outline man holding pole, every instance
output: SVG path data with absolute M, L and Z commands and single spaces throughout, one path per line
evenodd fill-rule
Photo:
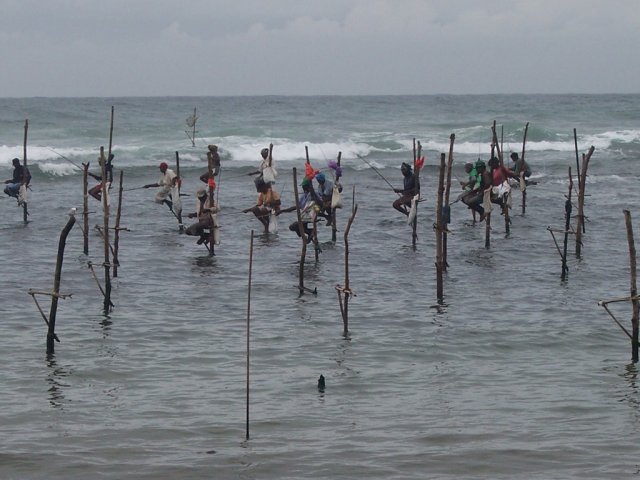
M 144 188 L 160 187 L 155 196 L 154 201 L 159 204 L 165 203 L 173 213 L 173 203 L 172 190 L 177 186 L 179 179 L 174 171 L 168 168 L 168 164 L 166 162 L 162 162 L 159 166 L 161 176 L 157 183 L 144 185 Z M 179 202 L 179 197 L 176 201 Z

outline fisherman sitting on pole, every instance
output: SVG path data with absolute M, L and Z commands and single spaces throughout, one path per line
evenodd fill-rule
M 165 203 L 173 213 L 173 205 L 171 192 L 179 180 L 175 172 L 168 168 L 168 163 L 162 162 L 159 166 L 161 177 L 157 183 L 144 185 L 144 188 L 160 187 L 155 196 L 154 201 L 159 204 Z
M 20 195 L 20 190 L 22 185 L 25 185 L 25 188 L 29 185 L 31 178 L 29 170 L 21 164 L 19 158 L 14 158 L 12 162 L 14 169 L 12 179 L 6 180 L 4 183 L 8 185 L 4 188 L 4 193 L 17 199 L 19 204 L 21 204 Z
M 332 209 L 331 205 L 333 194 L 333 183 L 327 180 L 324 174 L 320 172 L 315 175 L 315 178 L 318 182 L 318 196 L 321 202 L 319 214 L 327 220 L 326 226 L 331 226 L 332 222 Z M 342 187 L 338 184 L 338 190 L 341 191 Z
M 279 214 L 281 203 L 280 195 L 275 191 L 271 185 L 265 182 L 261 177 L 257 177 L 255 180 L 256 189 L 259 194 L 256 203 L 253 207 L 242 210 L 246 213 L 252 212 L 264 226 L 264 232 L 268 234 L 269 230 L 270 213 L 271 215 L 272 211 L 275 215 Z
M 394 188 L 394 192 L 401 194 L 401 196 L 393 202 L 393 207 L 400 212 L 407 216 L 410 214 L 408 209 L 411 205 L 411 201 L 417 192 L 416 191 L 416 178 L 410 165 L 404 162 L 401 164 L 401 171 L 404 177 L 404 189 L 398 189 Z
M 305 177 L 301 182 L 301 186 L 303 191 L 299 196 L 298 201 L 298 205 L 300 209 L 304 233 L 306 236 L 306 242 L 311 243 L 313 239 L 313 230 L 309 227 L 309 223 L 314 222 L 316 214 L 316 203 L 318 199 L 316 194 L 309 179 Z M 290 224 L 289 229 L 294 232 L 300 237 L 301 236 L 298 225 L 298 221 L 297 220 Z M 278 214 L 297 210 L 295 205 L 293 206 L 279 211 Z
M 87 172 L 87 174 L 99 182 L 98 184 L 91 188 L 88 192 L 92 197 L 101 202 L 102 176 Z M 106 181 L 111 183 L 113 179 L 113 168 L 112 161 L 114 157 L 114 154 L 110 154 L 105 169 L 107 177 Z M 102 167 L 102 163 L 100 158 L 98 158 L 99 165 Z
M 198 218 L 197 222 L 191 225 L 186 229 L 185 234 L 193 236 L 200 236 L 197 242 L 198 246 L 204 243 L 208 240 L 208 235 L 204 231 L 214 227 L 214 222 L 213 215 L 219 211 L 219 208 L 215 206 L 213 199 L 209 199 L 209 195 L 205 189 L 199 189 L 196 195 L 197 199 L 196 212 L 187 214 L 189 218 Z

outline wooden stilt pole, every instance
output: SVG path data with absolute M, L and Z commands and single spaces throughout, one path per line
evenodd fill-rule
M 212 206 L 216 206 L 214 200 L 214 187 L 215 183 L 213 173 L 213 159 L 211 155 L 208 155 L 208 189 L 209 201 Z M 215 231 L 216 227 L 214 218 L 211 212 L 211 224 L 210 231 L 209 240 L 208 244 L 209 256 L 215 256 Z M 194 110 L 194 119 L 195 117 L 195 108 Z
M 83 163 L 83 250 L 85 255 L 89 255 L 89 237 L 88 233 L 89 227 L 89 220 L 88 197 L 88 175 L 89 163 Z
M 348 235 L 356 214 L 358 206 L 355 203 L 352 208 L 352 212 L 344 232 L 345 256 L 345 279 L 344 288 L 337 284 L 336 286 L 341 314 L 343 321 L 343 335 L 347 336 L 349 331 L 348 326 L 349 322 L 348 317 L 348 306 L 350 297 L 355 295 L 350 289 L 349 266 L 349 250 Z M 355 198 L 355 185 L 353 188 L 353 195 Z
M 450 213 L 450 195 L 452 175 L 453 153 L 453 148 L 455 140 L 455 134 L 450 134 L 450 145 L 447 162 L 446 179 L 446 184 L 444 194 L 444 207 L 446 210 L 446 214 L 444 214 L 443 223 L 443 268 L 445 272 L 448 267 L 448 261 L 447 257 L 448 247 L 448 229 L 447 224 L 449 223 Z
M 26 172 L 27 170 L 27 148 L 28 126 L 28 119 L 25 119 L 24 130 L 23 153 L 23 162 L 24 172 L 21 184 L 26 184 L 27 178 Z M 23 207 L 23 221 L 25 224 L 28 223 L 28 207 L 26 197 L 25 198 L 22 205 Z
M 114 235 L 113 256 L 113 276 L 114 278 L 118 276 L 118 272 L 119 262 L 118 258 L 119 244 L 120 224 L 122 208 L 123 184 L 123 172 L 124 171 L 120 170 L 119 181 L 119 185 L 118 204 L 116 216 Z
M 179 152 L 177 151 L 175 152 L 176 160 L 176 173 L 178 178 L 177 182 L 178 188 L 178 195 L 180 198 L 180 193 L 181 185 L 182 181 L 180 171 L 180 161 Z M 179 233 L 183 233 L 185 229 L 183 222 L 182 215 L 182 208 L 180 208 L 177 214 L 179 225 Z
M 57 338 L 55 331 L 56 317 L 61 279 L 62 267 L 66 242 L 66 239 L 76 221 L 75 216 L 71 214 L 60 236 L 59 241 L 54 281 L 50 311 L 48 323 L 47 344 L 47 355 L 53 355 L 55 350 L 54 343 Z
M 109 213 L 110 207 L 108 201 L 109 197 L 106 184 L 107 183 L 106 160 L 104 154 L 104 147 L 100 147 L 100 161 L 102 169 L 102 188 L 103 220 L 104 255 L 104 288 L 105 292 L 104 299 L 104 313 L 107 314 L 111 311 L 111 303 L 110 299 L 111 291 L 110 254 Z
M 582 161 L 582 167 L 579 176 L 578 207 L 576 235 L 576 257 L 580 258 L 581 254 L 582 240 L 582 235 L 585 231 L 584 202 L 585 195 L 588 164 L 591 157 L 596 147 L 591 146 L 587 154 L 583 154 Z
M 438 184 L 436 208 L 436 266 L 437 288 L 437 297 L 438 301 L 442 301 L 444 297 L 443 290 L 443 273 L 444 269 L 443 248 L 443 217 L 442 213 L 444 189 L 445 163 L 446 157 L 442 152 L 440 160 L 439 180 Z
M 247 305 L 246 339 L 246 434 L 245 439 L 249 441 L 249 434 L 250 390 L 250 323 L 251 301 L 252 268 L 253 254 L 254 231 L 251 230 L 250 242 L 249 263 L 248 288 Z
M 293 169 L 293 179 L 294 197 L 296 204 L 296 210 L 299 233 L 302 241 L 299 269 L 299 292 L 302 296 L 305 290 L 304 281 L 304 267 L 307 245 L 307 240 L 302 219 L 301 211 L 299 203 L 299 197 L 297 179 L 297 171 L 295 167 Z
M 416 139 L 414 137 L 413 144 L 413 151 L 414 159 L 413 166 L 415 177 L 415 192 L 420 195 L 420 181 L 419 177 L 420 171 L 417 167 L 417 159 L 420 158 L 421 148 L 422 150 L 421 144 L 418 140 L 416 148 Z M 417 221 L 418 217 L 417 212 L 418 205 L 416 203 L 416 214 L 412 223 L 412 247 L 415 249 L 417 241 Z
M 580 169 L 579 154 L 577 138 L 577 132 L 576 128 L 573 129 L 574 137 L 575 152 L 576 160 L 576 173 L 578 176 L 578 189 L 580 189 Z
M 521 158 L 522 165 L 522 169 L 520 173 L 522 175 L 524 175 L 523 171 L 524 169 L 526 140 L 528 131 L 529 122 L 527 122 L 525 126 L 523 138 Z M 526 198 L 527 194 L 526 183 L 523 191 L 522 189 L 522 215 L 524 216 L 526 212 Z M 524 176 L 520 178 L 524 178 Z
M 337 218 L 336 208 L 332 208 L 332 242 L 336 243 L 337 237 L 337 226 L 336 222 Z M 337 161 L 338 168 L 342 167 L 341 166 L 341 152 L 338 152 Z
M 508 236 L 510 233 L 510 223 L 508 203 L 509 199 L 507 195 L 503 195 L 501 199 L 501 209 L 505 219 L 505 232 Z M 497 139 L 496 124 L 495 119 L 492 127 L 493 135 L 493 142 L 497 151 L 498 158 L 499 164 L 499 168 L 504 169 L 504 164 L 503 153 L 501 148 L 498 143 Z M 491 223 L 489 221 L 488 225 Z
M 624 210 L 625 221 L 627 232 L 627 237 L 629 246 L 630 266 L 630 295 L 632 299 L 632 362 L 637 363 L 639 359 L 638 351 L 640 304 L 637 298 L 636 256 L 635 242 L 634 239 L 630 211 Z
M 568 239 L 569 233 L 571 226 L 570 224 L 571 220 L 572 204 L 571 199 L 572 195 L 573 183 L 570 166 L 568 171 L 569 183 L 569 189 L 566 202 L 565 203 L 565 230 L 563 247 L 562 262 L 562 269 L 561 280 L 565 280 L 568 273 L 567 259 Z

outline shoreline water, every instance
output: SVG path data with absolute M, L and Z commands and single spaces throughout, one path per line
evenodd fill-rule
M 322 252 L 318 263 L 307 257 L 305 284 L 318 288 L 318 296 L 297 294 L 299 239 L 285 228 L 293 216 L 281 217 L 278 236 L 256 236 L 252 292 L 251 371 L 251 439 L 244 443 L 246 295 L 250 230 L 261 226 L 252 215 L 239 212 L 256 201 L 252 178 L 243 176 L 260 152 L 247 147 L 247 165 L 224 160 L 220 188 L 222 242 L 212 259 L 192 238 L 177 234 L 177 224 L 166 208 L 153 203 L 153 189 L 125 192 L 121 239 L 120 272 L 113 291 L 114 311 L 105 317 L 99 292 L 86 267 L 80 230 L 74 226 L 67 244 L 61 289 L 74 295 L 59 304 L 55 358 L 45 359 L 46 327 L 25 291 L 31 288 L 50 289 L 58 237 L 70 207 L 82 204 L 81 175 L 54 175 L 35 168 L 31 223 L 25 226 L 13 199 L 0 201 L 2 335 L 0 380 L 5 388 L 1 402 L 0 476 L 8 478 L 249 478 L 611 478 L 634 475 L 638 467 L 628 453 L 639 440 L 640 409 L 637 366 L 631 364 L 628 340 L 598 306 L 596 301 L 628 293 L 628 251 L 622 209 L 637 205 L 636 168 L 639 140 L 622 135 L 594 153 L 589 169 L 586 232 L 582 259 L 569 258 L 569 279 L 560 282 L 561 263 L 546 227 L 563 225 L 568 166 L 576 165 L 572 149 L 526 151 L 539 184 L 528 191 L 526 217 L 514 212 L 510 236 L 505 236 L 503 222 L 494 220 L 491 249 L 484 249 L 484 225 L 471 226 L 469 212 L 459 203 L 453 207 L 444 307 L 436 308 L 434 266 L 435 156 L 428 152 L 416 250 L 411 248 L 411 230 L 390 205 L 396 195 L 359 159 L 344 161 L 345 207 L 339 212 L 338 225 L 344 228 L 355 184 L 358 212 L 349 237 L 351 286 L 357 295 L 350 304 L 350 338 L 344 338 L 334 286 L 344 280 L 342 234 L 333 246 L 329 228 L 320 227 Z M 378 147 L 398 132 L 393 148 L 366 154 L 393 184 L 401 184 L 399 164 L 410 157 L 402 146 L 421 126 L 429 138 L 448 138 L 451 123 L 421 118 L 419 109 L 377 98 L 375 103 L 346 97 L 309 115 L 309 110 L 268 102 L 270 113 L 241 125 L 244 110 L 262 112 L 265 99 L 251 99 L 223 126 L 202 133 L 206 139 L 231 138 L 254 128 L 251 139 L 288 138 L 294 146 L 350 137 Z M 116 107 L 115 166 L 125 171 L 125 189 L 156 181 L 158 161 L 190 148 L 181 128 L 192 101 L 169 106 L 151 99 L 153 116 L 125 117 L 123 105 Z M 513 147 L 530 110 L 539 118 L 530 124 L 542 133 L 562 123 L 588 135 L 630 130 L 631 117 L 619 109 L 588 124 L 597 105 L 583 105 L 578 126 L 561 106 L 504 97 L 499 100 L 523 117 L 513 120 Z M 83 127 L 94 134 L 86 139 L 72 128 L 37 133 L 39 124 L 60 125 L 59 120 L 30 118 L 34 145 L 70 145 L 91 151 L 107 134 L 109 100 L 90 105 L 97 118 Z M 302 168 L 303 151 L 283 160 L 276 144 L 274 153 L 284 205 L 292 204 L 291 166 Z M 454 111 L 470 110 L 456 128 L 470 128 L 486 114 L 484 97 L 480 103 L 457 102 Z M 199 158 L 185 164 L 184 192 L 194 193 L 204 165 Z M 164 135 L 167 141 L 148 150 L 143 159 L 128 158 L 118 145 L 149 145 Z M 20 145 L 20 116 L 13 116 L 14 132 L 0 132 L 0 145 Z M 477 152 L 455 152 L 454 172 L 460 176 L 464 159 L 477 157 Z M 100 262 L 99 235 L 91 228 L 90 258 Z M 98 203 L 92 200 L 92 224 L 100 222 Z M 324 394 L 316 389 L 320 373 L 327 379 Z M 323 167 L 327 160 L 320 154 L 311 159 L 315 167 Z M 33 163 L 59 162 L 52 156 Z M 640 99 L 626 109 L 639 111 Z M 239 131 L 223 131 L 235 122 Z

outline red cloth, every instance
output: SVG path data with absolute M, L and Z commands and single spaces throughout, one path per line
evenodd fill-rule
M 309 161 L 305 165 L 305 177 L 311 181 L 319 171 L 320 170 L 314 170 Z

